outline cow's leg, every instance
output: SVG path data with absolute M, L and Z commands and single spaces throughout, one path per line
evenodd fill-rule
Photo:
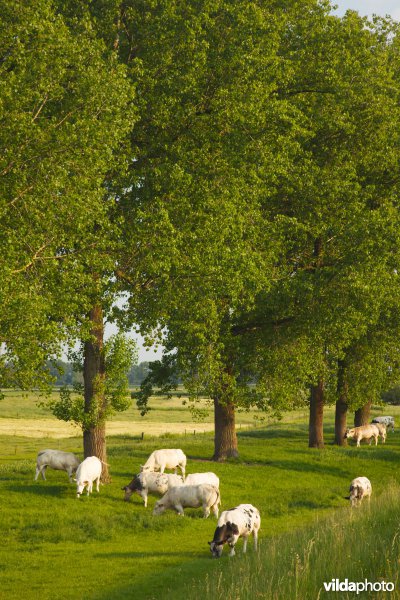
M 375 445 L 379 444 L 378 443 L 378 436 L 375 436 Z
M 46 480 L 45 473 L 46 473 L 46 469 L 48 465 L 44 465 L 40 467 L 40 473 L 42 477 L 43 480 Z
M 229 556 L 231 557 L 235 556 L 234 543 L 231 543 L 229 544 L 230 550 Z
M 176 511 L 180 516 L 184 516 L 184 512 L 183 507 L 181 504 L 178 504 L 174 507 Z
M 68 476 L 70 484 L 73 480 L 72 479 L 73 470 L 72 468 L 68 468 L 67 471 Z
M 182 475 L 183 480 L 185 480 L 185 465 L 179 465 Z
M 256 530 L 253 531 L 254 545 L 254 550 L 257 551 L 258 547 L 258 531 Z
M 166 466 L 165 464 L 163 465 L 161 465 L 160 469 L 160 473 L 163 474 L 165 470 Z
M 218 500 L 212 507 L 212 511 L 215 517 L 218 519 L 219 513 L 219 509 Z
M 247 549 L 248 536 L 244 536 L 243 539 L 243 553 L 246 553 Z
M 100 480 L 100 476 L 99 476 L 96 481 L 96 491 L 99 492 Z
M 40 472 L 40 469 L 37 465 L 36 467 L 36 471 L 34 480 L 37 481 L 38 476 Z
M 210 513 L 210 508 L 205 504 L 203 504 L 203 516 L 204 518 L 208 518 L 208 517 Z
M 357 438 L 357 447 L 361 446 L 360 445 L 360 440 L 361 439 Z
M 148 495 L 147 490 L 142 490 L 141 495 L 144 501 L 144 507 L 148 508 L 147 507 L 147 505 Z

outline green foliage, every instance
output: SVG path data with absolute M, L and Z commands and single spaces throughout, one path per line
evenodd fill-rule
M 44 403 L 58 419 L 75 423 L 85 430 L 103 423 L 115 413 L 125 411 L 131 405 L 131 398 L 129 389 L 128 374 L 132 364 L 136 362 L 138 354 L 135 341 L 120 333 L 110 337 L 106 342 L 104 347 L 105 363 L 105 378 L 97 376 L 93 383 L 94 390 L 89 409 L 85 410 L 84 387 L 82 383 L 75 383 L 72 389 L 68 387 L 62 387 L 58 398 L 52 397 Z M 79 362 L 79 354 L 75 353 L 75 365 L 82 370 L 82 355 Z
M 1 286 L 0 341 L 7 362 L 13 365 L 12 370 L 0 369 L 0 385 L 41 385 L 48 377 L 43 367 L 47 358 L 58 354 L 62 343 L 72 340 L 79 330 L 76 319 L 87 311 L 94 285 L 87 266 L 99 263 L 99 253 L 94 251 L 101 241 L 108 210 L 113 201 L 104 202 L 103 178 L 121 162 L 121 157 L 116 160 L 114 151 L 121 148 L 121 139 L 132 115 L 130 104 L 132 89 L 116 56 L 96 35 L 89 21 L 84 16 L 70 25 L 50 0 L 22 1 L 0 3 L 0 54 L 1 58 L 0 107 L 2 157 L 0 161 Z M 109 264 L 105 253 L 101 260 L 103 265 Z

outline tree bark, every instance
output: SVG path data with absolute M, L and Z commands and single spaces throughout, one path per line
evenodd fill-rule
M 92 324 L 90 340 L 84 342 L 84 363 L 83 368 L 84 390 L 84 412 L 90 424 L 84 428 L 83 437 L 84 457 L 97 456 L 102 462 L 102 474 L 101 479 L 105 484 L 111 480 L 108 469 L 107 458 L 104 415 L 106 404 L 104 390 L 105 376 L 103 311 L 101 305 L 95 305 L 90 312 L 90 317 Z
M 369 401 L 363 406 L 355 411 L 354 420 L 354 426 L 356 427 L 369 424 L 370 418 L 370 411 L 372 403 L 373 402 Z
M 324 448 L 323 427 L 324 392 L 324 384 L 323 380 L 320 380 L 317 385 L 311 387 L 310 402 L 309 427 L 309 447 L 321 449 Z
M 220 402 L 216 397 L 214 400 L 214 419 L 215 427 L 214 450 L 214 454 L 211 460 L 218 461 L 223 461 L 230 457 L 239 457 L 238 448 L 238 444 L 235 423 L 235 408 L 233 402 Z
M 335 444 L 339 446 L 347 446 L 347 440 L 344 436 L 347 428 L 348 396 L 348 388 L 345 371 L 346 367 L 345 361 L 341 360 L 338 364 L 338 383 L 337 385 L 338 399 L 336 403 L 335 414 Z

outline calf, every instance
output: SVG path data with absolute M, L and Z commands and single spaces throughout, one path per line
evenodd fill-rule
M 394 431 L 395 424 L 394 417 L 392 416 L 378 416 L 373 419 L 372 422 L 374 424 L 380 423 L 386 425 L 387 430 L 391 429 L 390 430 Z
M 370 499 L 372 491 L 372 487 L 370 482 L 368 478 L 364 477 L 358 477 L 351 482 L 349 490 L 350 494 L 346 499 L 350 500 L 351 508 L 356 507 L 360 505 L 364 497 L 367 497 L 370 503 Z
M 222 512 L 217 525 L 212 542 L 209 543 L 213 558 L 219 558 L 222 553 L 224 544 L 228 543 L 230 550 L 229 556 L 234 556 L 235 552 L 234 547 L 240 537 L 243 537 L 243 552 L 246 553 L 248 537 L 253 534 L 255 551 L 257 549 L 258 533 L 261 522 L 259 510 L 250 504 L 241 504 L 236 507 Z
M 170 487 L 183 485 L 183 478 L 174 474 L 158 473 L 149 471 L 145 471 L 135 475 L 131 482 L 121 490 L 125 491 L 124 501 L 128 501 L 134 491 L 143 498 L 145 507 L 147 507 L 147 499 L 149 494 L 153 494 L 161 496 L 167 492 Z
M 205 483 L 213 486 L 219 489 L 219 477 L 212 472 L 206 472 L 204 473 L 193 473 L 188 475 L 185 480 L 185 485 L 197 485 Z
M 186 457 L 182 450 L 178 449 L 161 449 L 153 452 L 149 457 L 145 464 L 141 466 L 141 472 L 150 471 L 159 471 L 163 474 L 165 469 L 174 469 L 177 474 L 177 467 L 179 467 L 181 471 L 183 479 L 185 479 Z
M 154 516 L 161 514 L 167 509 L 175 510 L 180 515 L 184 515 L 183 507 L 188 507 L 195 508 L 202 507 L 204 519 L 208 517 L 211 510 L 217 519 L 218 517 L 220 498 L 220 494 L 218 488 L 208 484 L 201 484 L 192 486 L 186 485 L 170 488 L 166 493 L 156 504 L 153 511 Z
M 77 458 L 75 454 L 58 450 L 48 449 L 38 452 L 37 458 L 35 480 L 36 481 L 40 473 L 44 480 L 46 480 L 45 473 L 47 467 L 57 470 L 63 470 L 67 472 L 70 483 L 72 483 L 72 474 L 75 473 L 80 463 L 79 459 Z
M 99 493 L 99 486 L 102 469 L 101 461 L 96 456 L 92 456 L 86 458 L 79 466 L 76 472 L 77 495 L 78 499 L 87 485 L 87 496 L 92 492 L 93 482 L 96 481 L 96 489 Z
M 366 425 L 353 428 L 347 430 L 344 437 L 347 438 L 353 438 L 357 440 L 357 447 L 359 447 L 361 439 L 366 439 L 370 440 L 373 437 L 375 440 L 375 446 L 378 443 L 379 431 L 377 427 L 373 424 L 368 424 L 370 425 Z

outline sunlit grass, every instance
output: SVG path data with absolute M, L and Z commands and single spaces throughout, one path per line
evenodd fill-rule
M 339 448 L 333 446 L 333 411 L 327 410 L 326 449 L 319 451 L 307 448 L 307 416 L 300 411 L 264 428 L 238 430 L 240 458 L 223 464 L 209 462 L 213 449 L 213 433 L 152 437 L 147 431 L 144 438 L 125 434 L 108 438 L 108 459 L 113 481 L 92 495 L 76 500 L 76 486 L 69 484 L 66 473 L 48 470 L 47 481 L 33 482 L 37 450 L 49 447 L 72 451 L 82 456 L 82 441 L 80 437 L 60 439 L 0 436 L 0 559 L 1 597 L 12 600 L 23 597 L 34 599 L 152 600 L 217 597 L 224 589 L 229 591 L 223 598 L 268 598 L 273 586 L 280 586 L 281 598 L 316 598 L 324 577 L 363 577 L 363 564 L 371 570 L 377 559 L 368 561 L 361 552 L 375 556 L 389 549 L 394 536 L 389 523 L 398 524 L 396 486 L 387 503 L 394 515 L 383 517 L 380 537 L 362 535 L 360 554 L 350 572 L 344 569 L 355 544 L 355 536 L 362 523 L 349 521 L 348 502 L 344 500 L 351 479 L 362 474 L 371 479 L 373 490 L 370 526 L 375 528 L 386 502 L 385 495 L 388 484 L 400 485 L 400 435 L 389 433 L 386 445 Z M 225 552 L 220 561 L 212 560 L 207 542 L 213 538 L 215 519 L 202 519 L 200 510 L 187 510 L 184 519 L 171 512 L 156 518 L 151 515 L 156 498 L 150 497 L 147 511 L 138 495 L 125 504 L 121 487 L 127 484 L 151 451 L 161 447 L 181 447 L 188 457 L 188 472 L 212 470 L 220 476 L 223 510 L 242 502 L 250 502 L 259 508 L 262 517 L 260 553 L 255 557 L 250 542 L 247 558 L 241 555 L 240 541 L 236 558 L 229 560 Z M 303 567 L 307 556 L 315 562 L 321 554 L 321 565 L 312 562 L 312 578 Z M 342 564 L 340 574 L 323 568 L 324 561 L 331 566 Z M 289 576 L 298 562 L 297 589 Z M 339 534 L 331 538 L 322 537 L 330 530 Z M 155 410 L 153 415 L 161 420 L 164 412 Z M 390 408 L 390 414 L 399 415 L 398 408 Z M 365 513 L 363 508 L 354 518 L 361 518 Z M 262 574 L 260 588 L 253 587 Z

